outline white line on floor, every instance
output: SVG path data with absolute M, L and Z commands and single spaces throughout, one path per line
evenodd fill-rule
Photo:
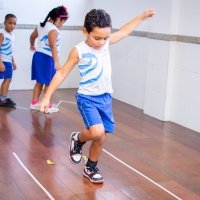
M 76 102 L 66 101 L 64 100 L 60 100 L 56 105 L 57 107 L 62 103 L 74 104 L 75 106 Z M 30 110 L 30 108 L 23 107 L 19 106 L 16 106 L 16 108 L 27 110 Z
M 26 110 L 30 110 L 30 108 L 23 107 L 17 106 L 15 107 L 17 108 Z
M 38 185 L 45 193 L 49 198 L 49 199 L 54 200 L 55 200 L 51 195 L 39 182 L 32 174 L 26 167 L 14 151 L 13 153 L 14 157 L 16 158 L 19 163 L 23 168 L 29 175 Z
M 115 156 L 109 152 L 107 150 L 103 149 L 104 152 L 119 162 L 130 169 L 131 170 L 138 174 L 149 181 L 154 184 L 158 187 L 166 192 L 178 200 L 182 200 L 180 197 L 176 196 L 176 195 L 165 188 L 148 177 L 143 174 L 139 171 L 127 164 L 121 160 L 119 159 Z
M 68 101 L 62 100 L 61 100 L 57 103 L 56 107 L 57 105 L 57 107 L 62 103 L 75 104 L 77 103 L 75 102 Z

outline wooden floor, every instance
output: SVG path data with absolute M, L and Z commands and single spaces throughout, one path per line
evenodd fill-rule
M 117 128 L 116 132 L 114 136 L 108 135 L 106 143 L 100 160 L 98 166 L 105 180 L 104 184 L 92 184 L 82 174 L 84 166 L 84 160 L 79 166 L 74 166 L 68 159 L 70 133 L 75 130 L 80 130 L 83 126 L 82 120 L 76 107 L 74 95 L 76 90 L 61 90 L 56 91 L 54 101 L 59 104 L 60 112 L 52 115 L 46 115 L 42 113 L 30 111 L 29 106 L 31 99 L 32 91 L 12 91 L 8 94 L 16 101 L 18 107 L 16 109 L 4 108 L 0 108 L 0 200 L 45 200 L 47 199 L 64 200 L 164 200 L 184 199 L 185 200 L 200 200 L 200 133 L 195 132 L 170 122 L 162 122 L 154 119 L 143 114 L 141 110 L 115 100 L 113 100 L 113 107 Z M 89 144 L 85 144 L 83 151 L 86 156 Z M 47 164 L 47 160 L 54 161 L 54 165 Z

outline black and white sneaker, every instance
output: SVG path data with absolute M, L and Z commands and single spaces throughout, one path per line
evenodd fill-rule
M 103 183 L 104 179 L 102 175 L 100 173 L 98 168 L 96 167 L 89 167 L 85 166 L 83 173 L 83 175 L 89 179 L 91 181 L 89 182 L 96 183 Z
M 8 98 L 4 100 L 1 100 L 0 98 L 0 106 L 3 107 L 15 107 L 16 105 L 17 104 L 10 99 Z
M 72 132 L 71 136 L 70 137 L 71 144 L 70 147 L 70 156 L 69 156 L 71 161 L 72 161 L 73 164 L 79 164 L 81 162 L 82 156 L 82 147 L 85 143 L 84 141 L 83 143 L 78 140 L 78 134 L 79 136 L 80 132 Z

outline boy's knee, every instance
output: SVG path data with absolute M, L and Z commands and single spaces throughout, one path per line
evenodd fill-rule
M 105 140 L 105 136 L 106 136 L 104 128 L 99 127 L 97 128 L 96 128 L 92 130 L 91 131 L 93 140 L 104 141 Z
M 95 137 L 97 138 L 95 139 L 103 142 L 105 139 L 105 135 L 106 137 L 105 131 L 100 131 L 96 132 L 96 136 Z

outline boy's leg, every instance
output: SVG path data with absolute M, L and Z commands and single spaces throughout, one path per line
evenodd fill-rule
M 0 106 L 9 107 L 15 107 L 16 105 L 15 101 L 14 103 L 10 98 L 7 98 L 7 94 L 8 94 L 9 87 L 11 80 L 9 77 L 8 79 L 4 79 L 4 80 L 1 85 L 1 93 L 0 102 Z
M 83 172 L 83 175 L 89 179 L 92 183 L 103 183 L 104 180 L 102 175 L 101 175 L 99 170 L 97 167 L 97 163 L 100 156 L 102 152 L 103 146 L 105 139 L 106 136 L 103 125 L 101 124 L 97 125 L 95 125 L 89 128 L 90 138 L 88 138 L 86 139 L 92 140 L 91 146 L 90 146 L 88 159 L 86 163 L 86 165 Z M 84 138 L 84 134 L 81 134 L 80 137 Z
M 89 158 L 93 161 L 97 161 L 102 151 L 103 145 L 103 143 L 105 139 L 105 134 L 104 130 L 103 125 L 99 124 L 100 125 L 95 125 L 86 130 L 86 128 L 81 131 L 83 132 L 74 132 L 72 133 L 70 138 L 71 142 L 70 149 L 70 158 L 73 164 L 79 164 L 82 158 L 82 146 L 88 141 L 92 141 L 92 142 L 89 153 Z
M 9 87 L 11 80 L 12 79 L 4 79 L 4 80 L 1 85 L 1 95 L 3 96 L 7 96 L 9 88 Z
M 104 142 L 105 140 L 105 133 L 104 128 L 102 124 L 98 124 L 93 126 L 88 129 L 84 129 L 81 133 L 77 132 L 73 132 L 71 136 L 70 157 L 71 161 L 75 164 L 79 164 L 82 158 L 82 147 L 86 141 L 92 141 L 89 151 L 89 156 L 85 167 L 83 172 L 84 176 L 88 178 L 91 182 L 96 183 L 101 183 L 103 182 L 103 178 L 100 173 L 97 167 L 96 168 L 97 163 L 102 151 Z
M 43 84 L 36 82 L 36 83 L 34 87 L 33 93 L 32 100 L 36 100 L 39 101 L 39 98 L 41 94 L 43 88 Z

